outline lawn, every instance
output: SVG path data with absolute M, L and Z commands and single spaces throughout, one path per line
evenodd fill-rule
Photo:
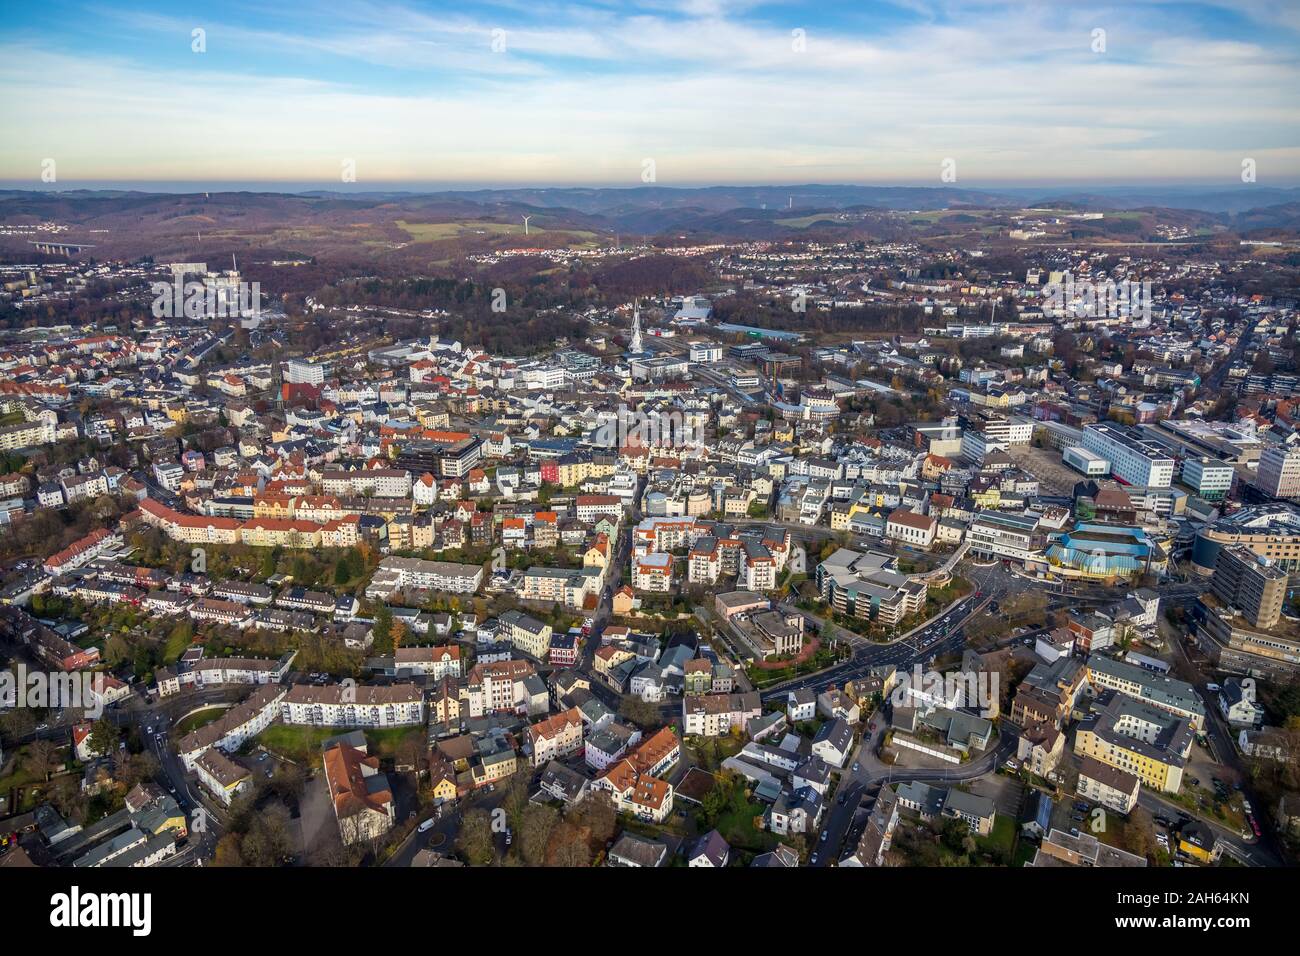
M 820 647 L 814 656 L 800 663 L 779 668 L 767 669 L 751 666 L 746 667 L 746 673 L 755 688 L 765 687 L 788 680 L 803 674 L 813 673 L 830 667 L 837 663 L 839 658 L 835 650 L 825 647 Z
M 1012 859 L 1018 828 L 1016 820 L 1010 816 L 1002 814 L 996 814 L 993 829 L 987 837 L 977 838 L 976 843 L 979 850 L 993 854 L 1001 858 L 1005 863 L 1009 863 Z
M 709 772 L 716 772 L 724 760 L 737 754 L 744 747 L 744 741 L 732 734 L 721 737 L 691 737 L 686 743 L 686 747 L 692 758 L 692 763 Z
M 182 737 L 191 732 L 216 720 L 229 708 L 225 706 L 214 706 L 200 710 L 188 715 L 176 724 L 175 730 L 178 737 Z
M 22 767 L 22 754 L 25 748 L 20 748 L 18 756 L 13 765 L 13 772 L 0 779 L 0 793 L 7 795 L 15 789 L 21 789 L 21 796 L 17 806 L 11 808 L 11 812 L 15 814 L 30 811 L 41 801 L 41 795 L 46 784 L 39 776 L 34 776 Z
M 193 635 L 187 628 L 173 628 L 169 634 L 163 647 L 162 656 L 164 664 L 169 665 L 174 664 L 188 648 L 193 640 Z
M 337 727 L 313 727 L 289 725 L 277 723 L 269 727 L 256 738 L 265 748 L 279 755 L 301 763 L 320 764 L 320 745 L 326 740 L 359 728 Z M 420 728 L 410 727 L 371 729 L 362 728 L 366 738 L 374 753 L 380 756 L 392 756 L 402 738 Z
M 38 779 L 20 767 L 21 759 L 16 762 L 14 772 L 0 779 L 0 792 L 6 792 L 15 787 L 25 787 L 33 783 L 42 783 Z
M 754 824 L 755 818 L 763 815 L 764 807 L 761 803 L 748 799 L 743 788 L 737 787 L 730 805 L 719 816 L 716 823 L 716 828 L 729 845 L 735 849 L 759 853 L 772 849 L 778 841 L 776 835 L 764 830 L 757 829 Z

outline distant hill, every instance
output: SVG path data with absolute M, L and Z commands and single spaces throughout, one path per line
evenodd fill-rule
M 523 216 L 531 217 L 526 245 L 543 247 L 650 239 L 665 243 L 793 238 L 863 239 L 1005 234 L 1019 210 L 1123 212 L 1130 221 L 1079 223 L 1074 235 L 1147 235 L 1156 222 L 1253 234 L 1292 231 L 1300 227 L 1300 189 L 1242 184 L 1238 187 L 1099 187 L 1087 190 L 1008 187 L 995 190 L 942 185 L 929 187 L 808 184 L 795 186 L 713 186 L 685 188 L 667 186 L 345 191 L 322 189 L 293 192 L 254 190 L 190 193 L 76 189 L 50 192 L 0 189 L 0 222 L 25 225 L 50 219 L 70 225 L 69 238 L 94 243 L 96 256 L 208 256 L 214 247 L 223 252 L 283 250 L 338 259 L 383 260 L 400 269 L 431 268 L 470 254 L 524 245 Z M 11 238 L 0 244 L 11 250 L 27 245 Z

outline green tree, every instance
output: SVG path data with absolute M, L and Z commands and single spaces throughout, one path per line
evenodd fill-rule
M 106 718 L 101 718 L 93 724 L 90 736 L 90 744 L 93 751 L 101 755 L 113 755 L 117 748 L 120 734 L 116 725 Z
M 386 604 L 380 604 L 376 610 L 372 629 L 374 641 L 374 653 L 380 657 L 394 652 L 393 630 L 393 614 Z

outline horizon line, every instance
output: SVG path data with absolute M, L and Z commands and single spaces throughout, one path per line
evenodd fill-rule
M 514 183 L 402 180 L 378 180 L 363 184 L 287 179 L 272 180 L 102 179 L 83 179 L 54 183 L 33 183 L 29 181 L 0 179 L 0 190 L 37 193 L 56 193 L 76 191 L 120 191 L 151 193 L 215 192 L 226 193 L 257 191 L 290 194 L 320 192 L 348 195 L 402 192 L 410 193 L 532 190 L 617 190 L 792 189 L 864 188 L 991 192 L 1000 189 L 1089 189 L 1106 190 L 1163 188 L 1180 189 L 1220 189 L 1225 191 L 1238 187 L 1285 190 L 1300 188 L 1300 180 L 1271 183 L 1243 183 L 1237 180 L 1219 181 L 1199 179 L 1158 178 L 1154 179 L 1006 180 L 981 180 L 968 184 L 959 182 L 938 184 L 910 180 L 763 182 L 636 183 L 624 184 L 609 182 L 556 182 Z

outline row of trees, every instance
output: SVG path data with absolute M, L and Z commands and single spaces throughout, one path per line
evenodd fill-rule
M 484 808 L 474 808 L 464 815 L 458 839 L 458 849 L 472 865 L 483 866 L 497 864 L 539 866 L 582 867 L 590 865 L 617 830 L 617 813 L 608 795 L 602 792 L 592 793 L 576 806 L 561 810 L 549 805 L 532 803 L 528 794 L 530 771 L 522 768 L 507 783 L 500 809 L 513 835 L 511 844 L 504 858 L 498 861 L 496 839 L 501 824 Z

